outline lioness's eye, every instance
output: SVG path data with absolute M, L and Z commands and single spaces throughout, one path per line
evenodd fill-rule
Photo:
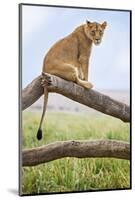
M 95 35 L 95 31 L 91 31 L 91 34 L 94 35 Z
M 102 34 L 104 32 L 100 30 L 100 34 Z

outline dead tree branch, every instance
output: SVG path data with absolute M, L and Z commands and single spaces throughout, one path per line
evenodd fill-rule
M 125 122 L 130 122 L 130 108 L 129 106 L 125 104 L 115 100 L 106 95 L 104 95 L 98 92 L 93 90 L 88 89 L 90 90 L 85 89 L 74 83 L 55 76 L 53 75 L 47 74 L 44 77 L 45 80 L 47 76 L 51 78 L 51 85 L 47 87 L 49 92 L 53 92 L 61 94 L 71 99 L 87 106 L 103 113 L 120 119 Z M 33 104 L 36 100 L 38 100 L 43 93 L 43 88 L 41 85 L 41 81 L 43 78 L 43 76 L 39 76 L 30 83 L 22 92 L 22 110 L 26 109 L 28 107 Z
M 22 156 L 22 165 L 25 166 L 35 166 L 44 163 L 54 160 L 59 159 L 66 157 L 88 158 L 101 157 L 99 158 L 105 157 L 123 159 L 129 160 L 130 158 L 130 146 L 128 143 L 112 140 L 97 140 L 93 141 L 65 141 L 57 142 L 40 147 L 26 150 L 23 151 Z
M 31 82 L 22 92 L 22 100 L 21 104 L 22 106 L 22 110 L 24 110 L 30 106 L 36 101 L 40 98 L 43 93 L 43 88 L 40 81 L 51 79 L 51 85 L 47 85 L 48 92 L 55 92 L 63 95 L 71 99 L 103 113 L 120 119 L 125 122 L 130 122 L 130 107 L 125 104 L 115 100 L 94 90 L 87 90 L 72 82 L 67 81 L 55 76 L 48 74 L 38 77 Z M 99 157 L 109 157 L 130 160 L 130 144 L 123 142 L 110 140 L 97 140 L 95 141 L 65 141 L 57 142 L 40 147 L 26 150 L 23 150 L 22 155 L 22 166 L 34 166 L 39 164 L 66 157 L 88 158 Z

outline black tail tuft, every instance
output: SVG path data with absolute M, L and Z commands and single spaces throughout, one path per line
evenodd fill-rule
M 42 139 L 42 130 L 40 128 L 37 133 L 37 139 L 40 140 Z

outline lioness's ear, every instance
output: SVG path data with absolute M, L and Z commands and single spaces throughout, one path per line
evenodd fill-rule
M 107 25 L 107 24 L 106 20 L 105 23 L 104 21 L 102 25 L 101 25 L 103 29 L 105 29 Z
M 91 22 L 87 20 L 86 19 L 86 24 L 89 25 L 90 25 Z

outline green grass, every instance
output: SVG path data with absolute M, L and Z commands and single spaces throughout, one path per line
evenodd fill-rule
M 24 167 L 22 170 L 22 193 L 24 194 L 45 193 L 60 192 L 92 190 L 126 188 L 130 188 L 130 165 L 129 161 L 116 159 L 102 158 L 103 159 L 95 158 L 80 159 L 74 158 L 66 158 L 57 160 L 34 167 Z M 129 142 L 129 125 L 120 121 L 120 120 L 110 117 L 104 115 L 90 116 L 86 114 L 78 114 L 56 113 L 51 112 L 46 114 L 46 120 L 44 121 L 43 132 L 43 138 L 41 141 L 37 141 L 36 136 L 41 114 L 39 113 L 23 112 L 23 128 L 22 149 L 35 147 L 57 141 L 66 140 L 82 140 L 105 139 L 113 139 L 125 141 Z

